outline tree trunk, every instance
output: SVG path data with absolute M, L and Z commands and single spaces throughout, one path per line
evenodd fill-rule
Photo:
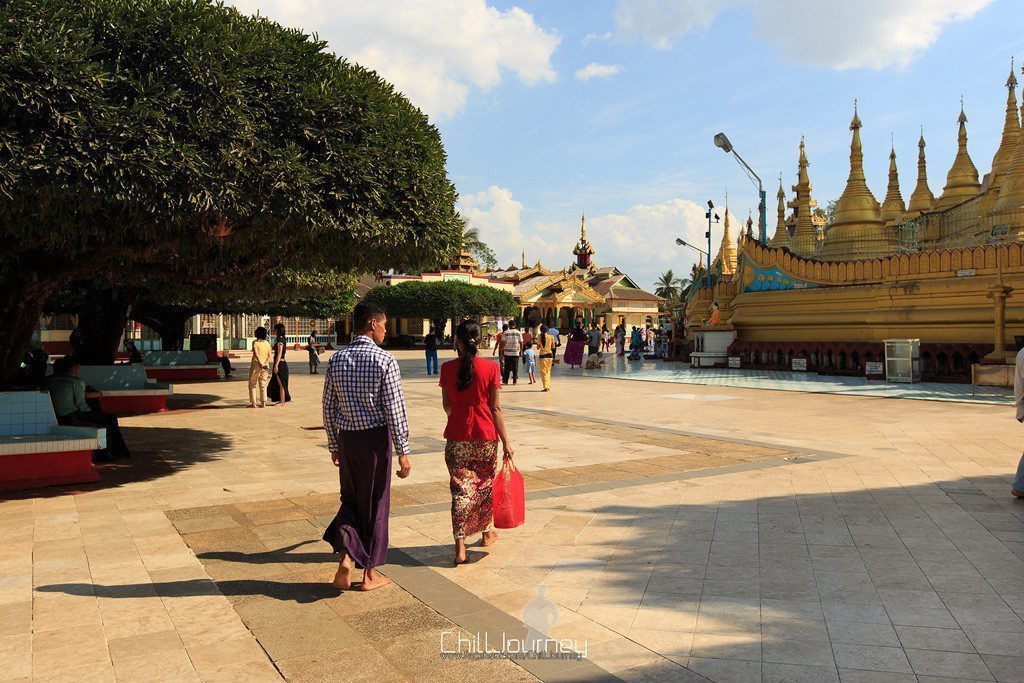
M 96 289 L 89 292 L 82 308 L 79 312 L 79 327 L 83 341 L 80 360 L 83 365 L 113 365 L 116 352 L 127 324 L 132 297 L 126 289 L 111 289 Z
M 22 361 L 31 341 L 32 336 L 39 323 L 44 305 L 54 288 L 47 285 L 41 285 L 33 278 L 31 282 L 24 284 L 7 281 L 0 290 L 5 294 L 0 295 L 0 317 L 5 327 L 5 334 L 0 336 L 0 384 L 8 384 L 20 369 Z
M 185 326 L 188 320 L 194 313 L 190 311 L 168 311 L 164 310 L 154 311 L 143 310 L 132 314 L 135 320 L 149 327 L 161 337 L 161 350 L 182 350 L 183 346 Z

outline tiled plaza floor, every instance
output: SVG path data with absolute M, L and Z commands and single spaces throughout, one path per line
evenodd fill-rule
M 683 680 L 1022 680 L 1024 672 L 1024 505 L 1007 495 L 1023 429 L 1006 405 L 954 403 L 614 380 L 557 368 L 553 393 L 543 394 L 522 383 L 503 392 L 509 426 L 530 493 L 528 521 L 459 569 L 448 566 L 452 552 L 439 392 L 412 355 L 402 355 L 413 434 L 413 476 L 395 482 L 390 575 L 397 585 L 369 594 L 331 590 L 332 558 L 318 536 L 337 505 L 336 471 L 328 460 L 319 413 L 320 378 L 292 368 L 294 402 L 286 407 L 248 411 L 244 380 L 178 385 L 177 410 L 123 420 L 134 456 L 129 465 L 104 468 L 101 484 L 15 495 L 0 503 L 0 658 L 4 679 L 75 680 L 421 680 Z M 520 634 L 523 610 L 542 586 L 559 613 L 549 636 L 587 644 L 587 660 L 442 660 L 440 632 Z

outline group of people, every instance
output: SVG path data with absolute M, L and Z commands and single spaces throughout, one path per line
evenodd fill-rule
M 273 328 L 275 339 L 273 345 L 268 341 L 268 330 L 262 326 L 255 329 L 255 340 L 252 345 L 248 387 L 250 401 L 249 408 L 265 407 L 268 399 L 278 406 L 284 406 L 291 398 L 289 387 L 289 368 L 286 360 L 287 344 L 284 323 L 277 323 Z M 311 373 L 314 368 L 311 360 Z
M 527 376 L 530 384 L 537 384 L 537 372 L 539 367 L 540 381 L 544 392 L 550 391 L 551 379 L 551 370 L 558 345 L 558 331 L 549 329 L 547 325 L 541 325 L 536 335 L 527 330 L 519 331 L 517 321 L 513 320 L 503 325 L 492 354 L 498 356 L 502 383 L 507 385 L 510 379 L 513 385 L 517 384 L 519 373 L 519 363 L 521 358 L 524 372 Z
M 376 570 L 387 558 L 392 458 L 397 453 L 399 478 L 411 475 L 409 429 L 399 367 L 395 357 L 379 348 L 386 335 L 387 314 L 373 303 L 359 303 L 353 313 L 354 334 L 351 343 L 330 358 L 324 384 L 323 415 L 332 462 L 339 468 L 340 509 L 322 536 L 341 557 L 333 583 L 342 590 L 351 587 L 353 569 L 364 569 L 360 590 L 373 590 L 391 582 Z M 458 357 L 440 366 L 441 404 L 447 416 L 445 458 L 450 476 L 451 516 L 455 550 L 452 563 L 457 566 L 467 561 L 467 539 L 480 533 L 482 547 L 490 546 L 498 539 L 493 527 L 493 483 L 498 467 L 498 445 L 500 440 L 504 460 L 511 460 L 514 454 L 505 427 L 499 394 L 502 384 L 498 365 L 480 357 L 481 329 L 477 322 L 468 319 L 458 325 L 453 338 Z

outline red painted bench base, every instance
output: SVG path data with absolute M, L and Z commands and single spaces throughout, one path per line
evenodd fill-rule
M 171 366 L 165 367 L 160 367 L 152 366 L 146 367 L 146 374 L 148 378 L 161 382 L 169 382 L 193 380 L 219 379 L 218 371 L 221 365 L 212 365 L 208 368 L 175 368 Z
M 0 491 L 9 491 L 59 485 L 97 482 L 101 477 L 92 463 L 92 450 L 18 454 L 0 456 Z
M 134 415 L 165 411 L 167 410 L 166 401 L 167 395 L 147 395 L 135 396 L 127 395 L 109 396 L 103 395 L 100 399 L 101 411 L 120 416 L 127 415 Z

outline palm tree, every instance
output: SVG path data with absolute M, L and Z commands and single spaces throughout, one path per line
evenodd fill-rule
M 682 286 L 682 280 L 674 275 L 673 271 L 670 269 L 663 273 L 655 283 L 655 294 L 668 300 L 674 299 L 678 297 Z

